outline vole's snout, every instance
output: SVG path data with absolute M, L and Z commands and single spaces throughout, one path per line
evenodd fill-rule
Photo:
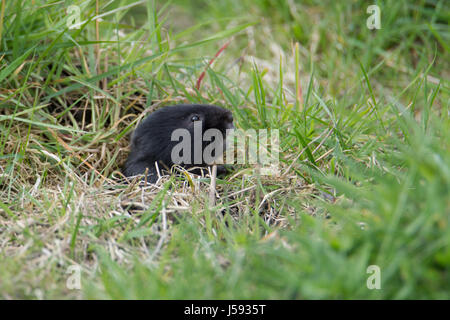
M 232 129 L 234 128 L 233 121 L 233 116 L 231 111 L 229 111 L 225 114 L 224 119 L 226 129 Z

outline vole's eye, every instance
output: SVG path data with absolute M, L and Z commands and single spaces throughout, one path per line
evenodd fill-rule
M 192 116 L 191 120 L 192 122 L 200 120 L 201 119 L 197 116 L 195 115 L 193 116 Z

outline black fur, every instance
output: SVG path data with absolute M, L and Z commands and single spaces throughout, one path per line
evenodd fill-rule
M 157 174 L 155 164 L 156 161 L 160 170 L 164 169 L 169 170 L 174 164 L 171 158 L 172 148 L 180 142 L 176 141 L 171 141 L 172 132 L 179 128 L 185 128 L 191 133 L 191 145 L 193 151 L 194 145 L 194 126 L 193 117 L 197 116 L 199 121 L 201 121 L 202 133 L 200 139 L 202 139 L 203 134 L 207 129 L 214 128 L 220 130 L 224 139 L 226 135 L 226 129 L 233 128 L 233 117 L 230 111 L 220 107 L 209 105 L 178 105 L 164 107 L 150 114 L 137 128 L 133 133 L 131 139 L 131 150 L 123 170 L 124 175 L 128 177 L 145 173 L 148 167 L 148 174 L 147 181 L 154 183 L 157 179 Z M 195 164 L 192 160 L 189 164 L 180 163 L 184 168 L 199 167 L 206 167 L 207 163 Z M 207 145 L 212 142 L 202 142 L 202 151 Z M 217 171 L 221 172 L 225 169 L 222 167 Z

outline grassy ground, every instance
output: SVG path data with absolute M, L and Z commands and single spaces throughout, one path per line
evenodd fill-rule
M 364 1 L 239 1 L 113 1 L 0 1 L 0 298 L 132 298 L 252 298 L 289 299 L 334 298 L 358 299 L 450 298 L 450 231 L 449 8 L 447 1 L 373 1 L 380 6 L 381 30 L 369 30 L 366 26 L 368 4 Z M 127 156 L 129 133 L 146 113 L 166 105 L 186 102 L 219 104 L 233 111 L 237 128 L 276 128 L 280 130 L 280 175 L 260 176 L 249 166 L 236 166 L 231 174 L 217 182 L 216 206 L 208 206 L 209 178 L 165 177 L 159 185 L 143 187 L 121 183 L 118 170 Z M 80 5 L 80 29 L 67 29 L 68 7 L 72 4 Z M 381 268 L 381 290 L 368 290 L 369 265 Z M 73 266 L 81 269 L 81 290 L 70 287 Z M 220 53 L 208 68 L 208 62 Z

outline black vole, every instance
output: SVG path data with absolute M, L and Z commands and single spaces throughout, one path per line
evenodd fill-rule
M 147 181 L 154 183 L 158 177 L 155 165 L 157 161 L 159 169 L 170 169 L 175 163 L 185 168 L 204 167 L 208 165 L 203 158 L 198 158 L 198 151 L 202 152 L 212 142 L 204 141 L 203 134 L 209 129 L 217 129 L 223 137 L 223 149 L 225 144 L 226 130 L 233 128 L 233 117 L 231 111 L 212 105 L 178 105 L 164 107 L 150 114 L 137 128 L 133 133 L 131 139 L 131 150 L 123 170 L 124 175 L 128 177 L 143 174 L 148 170 Z M 174 146 L 179 152 L 181 137 L 175 133 L 175 141 L 173 141 L 173 134 L 178 128 L 190 137 L 183 141 L 188 145 L 181 153 L 175 152 L 184 156 L 183 161 L 174 159 Z M 224 171 L 222 166 L 219 171 Z M 215 138 L 209 140 L 215 141 Z

